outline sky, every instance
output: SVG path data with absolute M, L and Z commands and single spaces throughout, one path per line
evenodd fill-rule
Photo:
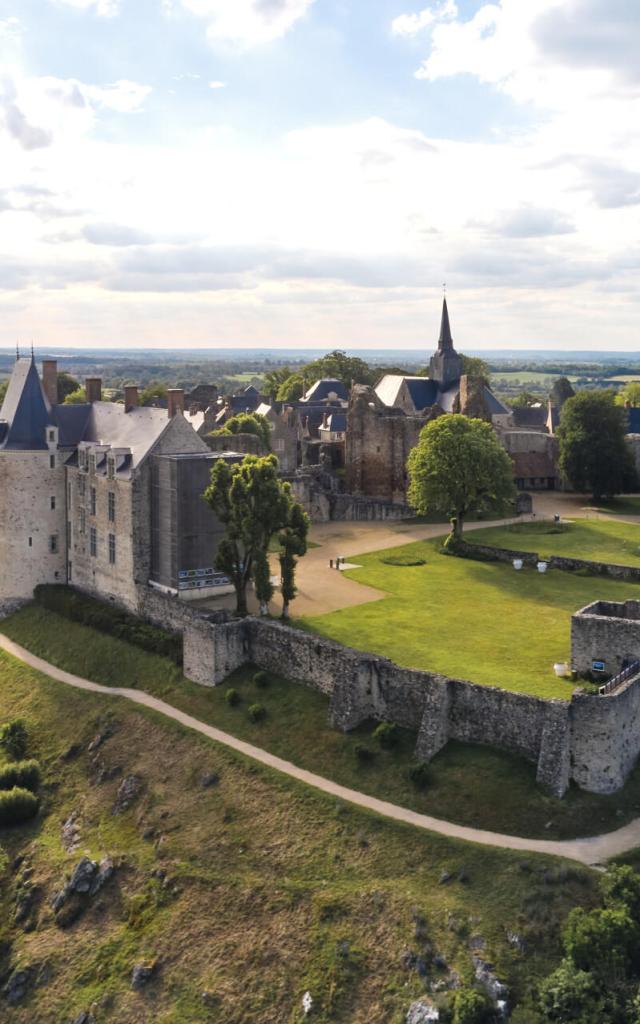
M 637 0 L 439 0 L 429 7 L 411 0 L 0 0 L 0 343 L 97 347 L 364 347 L 433 349 L 437 334 L 444 283 L 457 347 L 639 350 L 640 294 L 640 7 Z

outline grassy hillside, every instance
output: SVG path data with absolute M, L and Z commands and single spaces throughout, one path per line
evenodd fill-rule
M 27 997 L 10 1011 L 0 995 L 0 1017 L 21 1024 L 60 1024 L 92 1006 L 99 1024 L 189 1024 L 212 1021 L 234 1024 L 291 1024 L 302 1020 L 301 997 L 308 988 L 314 1000 L 313 1021 L 364 1024 L 401 1024 L 411 1001 L 455 971 L 465 980 L 471 978 L 471 936 L 520 1000 L 559 957 L 558 927 L 572 903 L 589 904 L 593 898 L 593 873 L 547 860 L 450 842 L 363 814 L 255 766 L 151 714 L 128 710 L 124 702 L 79 693 L 45 678 L 0 655 L 0 722 L 19 716 L 28 724 L 31 752 L 42 762 L 46 778 L 41 816 L 28 827 L 0 830 L 7 857 L 0 879 L 0 972 L 5 980 L 17 966 L 31 971 Z M 50 899 L 84 854 L 97 859 L 111 855 L 116 874 L 75 923 L 61 929 L 54 920 Z M 140 793 L 128 811 L 112 813 L 122 779 L 133 774 L 139 779 Z M 36 893 L 28 931 L 14 921 L 15 901 L 29 888 Z M 62 824 L 73 814 L 79 827 L 78 849 L 68 854 L 62 845 Z M 131 989 L 131 969 L 141 962 L 156 967 L 151 981 L 138 992 Z M 525 955 L 507 940 L 513 930 L 527 942 Z M 215 773 L 218 783 L 202 787 L 204 773 Z M 524 1010 L 515 1020 L 535 1022 L 533 1011 Z M 88 746 L 98 733 L 107 737 L 91 751 Z M 433 953 L 446 960 L 446 969 L 433 963 Z M 424 959 L 419 972 L 410 954 Z M 440 885 L 444 870 L 452 879 Z
M 562 801 L 535 784 L 535 766 L 521 757 L 485 747 L 448 743 L 429 766 L 426 787 L 418 788 L 410 778 L 416 734 L 399 729 L 397 746 L 390 750 L 382 749 L 372 735 L 376 722 L 369 722 L 347 735 L 332 728 L 328 721 L 328 697 L 271 673 L 267 689 L 256 687 L 253 668 L 238 669 L 220 688 L 205 688 L 184 679 L 171 661 L 145 653 L 123 642 L 32 605 L 3 621 L 0 628 L 18 643 L 59 667 L 108 685 L 134 684 L 200 719 L 316 773 L 331 778 L 351 788 L 447 820 L 494 831 L 541 838 L 572 838 L 613 830 L 636 817 L 640 799 L 640 766 L 634 770 L 623 790 L 610 796 L 591 795 L 572 786 Z M 248 717 L 248 707 L 257 702 L 265 705 L 266 719 L 256 724 Z M 231 707 L 225 698 L 229 688 L 236 689 L 241 701 Z M 371 759 L 363 762 L 356 754 L 361 745 L 371 752 Z
M 512 548 L 525 551 L 534 551 L 544 557 L 555 555 L 633 566 L 640 566 L 640 530 L 637 524 L 604 519 L 594 520 L 579 519 L 559 526 L 549 522 L 523 522 L 510 525 L 467 532 L 467 541 Z

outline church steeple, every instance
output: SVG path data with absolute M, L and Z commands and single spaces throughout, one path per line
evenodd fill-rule
M 446 297 L 443 300 L 440 333 L 438 344 L 438 351 L 449 351 L 453 350 L 453 338 L 452 340 Z
M 440 389 L 445 390 L 458 382 L 462 374 L 462 360 L 455 350 L 453 344 L 446 298 L 443 298 L 440 332 L 437 350 L 431 358 L 429 366 L 429 378 L 438 382 Z

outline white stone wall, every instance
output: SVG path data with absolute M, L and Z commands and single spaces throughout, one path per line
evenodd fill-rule
M 35 586 L 42 583 L 66 583 L 65 472 L 61 456 L 52 444 L 50 451 L 27 452 L 7 451 L 0 453 L 0 601 L 31 597 Z M 57 536 L 57 551 L 52 553 L 50 539 Z M 50 457 L 55 459 L 55 468 L 50 467 Z M 51 507 L 53 497 L 55 508 Z

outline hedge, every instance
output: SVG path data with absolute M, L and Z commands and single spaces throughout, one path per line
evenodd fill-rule
M 144 622 L 135 616 L 114 605 L 109 605 L 76 591 L 69 586 L 40 584 L 36 587 L 34 593 L 36 603 L 57 614 L 118 638 L 152 653 L 167 657 L 174 661 L 178 666 L 182 666 L 182 637 L 168 632 L 160 628 Z
M 0 725 L 0 749 L 4 750 L 7 756 L 15 760 L 19 760 L 23 758 L 27 748 L 28 740 L 28 733 L 25 723 L 18 718 L 13 721 Z
M 35 793 L 39 787 L 41 775 L 39 762 L 33 759 L 7 764 L 0 767 L 0 791 L 10 790 L 16 787 L 28 790 Z
M 17 825 L 33 818 L 37 814 L 39 802 L 36 796 L 27 789 L 15 787 L 7 791 L 0 791 L 0 826 L 8 826 Z

